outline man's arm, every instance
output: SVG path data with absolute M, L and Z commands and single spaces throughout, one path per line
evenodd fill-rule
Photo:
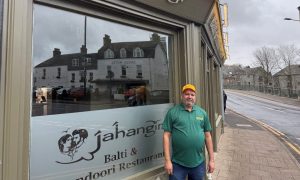
M 163 135 L 163 144 L 164 154 L 165 162 L 165 166 L 164 166 L 167 173 L 168 175 L 173 174 L 173 168 L 171 160 L 170 149 L 170 143 L 171 133 L 167 131 L 165 131 Z
M 206 146 L 209 156 L 208 168 L 208 172 L 211 173 L 213 172 L 215 168 L 214 159 L 213 145 L 212 138 L 210 132 L 205 132 L 205 140 Z

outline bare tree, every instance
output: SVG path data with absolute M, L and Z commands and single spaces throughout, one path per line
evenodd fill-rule
M 276 69 L 278 60 L 278 56 L 276 54 L 276 49 L 267 47 L 264 46 L 264 47 L 258 49 L 254 51 L 255 60 L 254 65 L 262 68 L 265 72 L 264 74 L 265 84 L 269 85 L 270 82 L 272 82 L 272 72 Z
M 280 59 L 279 64 L 279 68 L 282 69 L 280 70 L 285 69 L 282 73 L 287 76 L 288 84 L 288 89 L 291 90 L 292 90 L 293 86 L 292 76 L 292 72 L 291 65 L 296 65 L 299 60 L 300 59 L 296 59 L 300 56 L 300 50 L 293 44 L 289 45 L 283 45 L 279 46 L 278 50 L 278 54 Z M 290 92 L 289 90 L 289 95 L 291 95 Z

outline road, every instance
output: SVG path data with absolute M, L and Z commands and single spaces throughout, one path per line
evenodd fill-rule
M 250 118 L 255 119 L 269 125 L 283 133 L 294 143 L 300 146 L 300 107 L 285 104 L 261 98 L 240 93 L 232 92 L 227 92 L 227 107 L 245 116 Z

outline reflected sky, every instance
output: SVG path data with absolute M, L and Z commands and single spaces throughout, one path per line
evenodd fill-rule
M 62 54 L 76 53 L 80 52 L 80 48 L 84 43 L 84 15 L 83 15 L 39 5 L 34 5 L 34 16 L 33 39 L 33 66 L 34 66 L 52 57 L 52 52 L 54 48 L 59 48 Z M 102 47 L 104 34 L 110 35 L 112 42 L 147 41 L 150 39 L 152 32 L 123 25 L 91 17 L 87 17 L 87 45 L 88 53 L 95 53 Z M 168 37 L 164 35 L 158 34 L 162 37 Z

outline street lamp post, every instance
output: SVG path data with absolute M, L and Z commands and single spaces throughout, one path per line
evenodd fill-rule
M 299 12 L 299 21 L 300 19 L 300 6 L 297 7 L 299 8 L 297 8 Z
M 84 73 L 83 71 L 84 75 L 83 73 L 84 79 L 83 78 L 84 84 L 84 97 L 86 97 L 87 93 L 86 85 L 87 77 L 86 79 L 87 75 L 86 64 L 86 58 L 84 58 Z
M 300 22 L 300 6 L 297 7 L 297 8 L 299 12 L 299 19 L 285 18 L 283 19 L 285 20 L 296 21 Z

